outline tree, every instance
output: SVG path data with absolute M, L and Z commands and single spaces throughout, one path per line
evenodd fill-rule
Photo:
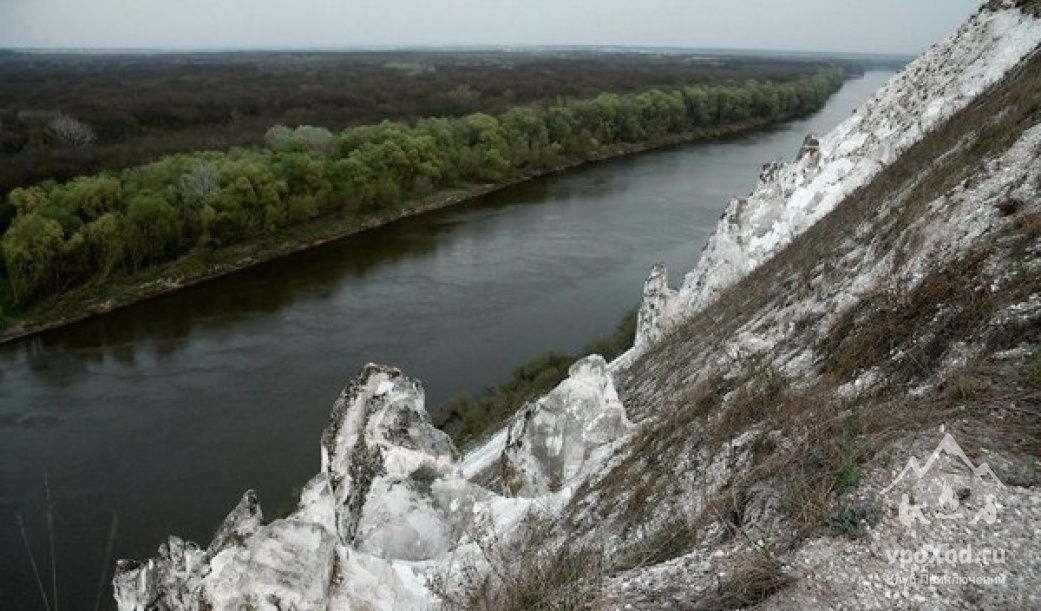
M 49 197 L 53 205 L 68 213 L 73 214 L 85 223 L 111 212 L 122 211 L 122 186 L 119 179 L 113 176 L 104 175 L 75 178 L 72 182 L 54 188 L 50 193 Z
M 691 86 L 679 90 L 600 95 L 589 100 L 561 101 L 547 108 L 518 106 L 496 117 L 482 113 L 456 118 L 421 119 L 414 126 L 394 121 L 346 129 L 337 136 L 323 128 L 274 126 L 267 132 L 265 148 L 174 155 L 112 175 L 107 173 L 13 190 L 0 206 L 0 267 L 19 303 L 95 278 L 105 277 L 118 268 L 150 266 L 181 254 L 187 249 L 227 246 L 257 235 L 278 235 L 287 226 L 336 215 L 370 217 L 446 186 L 467 182 L 497 182 L 518 177 L 529 168 L 552 166 L 563 154 L 577 160 L 594 158 L 607 147 L 619 143 L 642 143 L 697 127 L 736 124 L 756 118 L 777 118 L 817 108 L 842 81 L 842 70 L 830 69 L 786 82 L 753 82 Z
M 88 146 L 96 140 L 93 129 L 88 125 L 79 121 L 73 117 L 65 114 L 60 113 L 49 122 L 45 132 L 50 139 L 60 145 L 81 148 Z
M 264 136 L 265 144 L 272 150 L 276 152 L 306 152 L 324 154 L 330 153 L 333 149 L 336 138 L 327 128 L 302 125 L 292 130 L 279 124 L 269 129 Z
M 177 252 L 180 229 L 176 210 L 159 194 L 146 192 L 138 194 L 131 199 L 128 205 L 126 219 L 127 223 L 126 240 L 128 253 L 134 265 L 138 267 L 163 261 Z
M 549 134 L 543 117 L 533 109 L 524 107 L 512 109 L 503 115 L 500 122 L 505 133 L 509 148 L 509 157 L 513 166 L 520 167 L 540 162 L 544 149 L 549 145 Z
M 35 213 L 29 213 L 18 217 L 0 241 L 0 247 L 2 251 L 13 295 L 16 301 L 23 303 L 53 283 L 57 275 L 57 263 L 62 253 L 63 241 L 63 231 L 60 224 Z
M 16 188 L 11 191 L 8 196 L 8 201 L 18 215 L 37 212 L 48 205 L 49 201 L 48 191 L 46 187 L 41 185 L 24 188 Z
M 509 148 L 504 131 L 496 118 L 482 113 L 467 116 L 463 119 L 468 138 L 468 144 L 476 152 L 476 156 L 471 159 L 476 161 L 476 166 L 468 168 L 470 177 L 483 181 L 494 182 L 502 179 L 510 167 L 507 156 Z
M 208 160 L 197 165 L 187 174 L 183 176 L 180 182 L 179 189 L 182 200 L 191 207 L 199 207 L 217 190 L 220 184 L 220 173 L 216 164 Z

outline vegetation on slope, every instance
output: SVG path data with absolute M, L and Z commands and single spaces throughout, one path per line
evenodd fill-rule
M 1037 485 L 1035 466 L 1041 458 L 1041 326 L 1026 307 L 1041 291 L 1037 268 L 1041 229 L 1041 207 L 1036 197 L 992 201 L 1002 219 L 959 256 L 931 261 L 922 279 L 912 287 L 879 287 L 862 295 L 833 322 L 822 324 L 818 314 L 794 323 L 795 333 L 766 355 L 718 357 L 740 331 L 769 312 L 839 284 L 852 273 L 843 264 L 857 248 L 871 243 L 879 257 L 913 258 L 920 245 L 910 237 L 936 229 L 927 223 L 929 205 L 958 186 L 980 181 L 987 160 L 1007 150 L 1041 119 L 1036 93 L 1041 83 L 1041 56 L 1035 55 L 997 86 L 926 137 L 811 228 L 639 358 L 619 381 L 628 415 L 644 422 L 609 469 L 581 485 L 562 516 L 543 524 L 542 545 L 507 567 L 496 608 L 522 609 L 534 595 L 548 608 L 581 590 L 585 597 L 576 607 L 610 606 L 601 598 L 641 570 L 699 551 L 751 550 L 753 562 L 732 553 L 711 568 L 728 567 L 727 576 L 705 590 L 694 590 L 688 581 L 643 580 L 623 600 L 637 608 L 661 602 L 693 608 L 753 607 L 795 581 L 780 560 L 812 537 L 860 538 L 881 517 L 877 483 L 867 476 L 883 468 L 903 466 L 915 439 L 931 439 L 943 424 L 973 459 L 983 456 L 1009 487 Z M 772 357 L 809 345 L 815 350 L 814 375 L 793 375 L 775 369 Z M 574 552 L 615 535 L 621 543 L 601 553 L 584 573 L 570 572 Z M 458 607 L 480 609 L 487 591 L 477 589 Z M 870 380 L 860 393 L 847 392 L 854 380 Z M 1012 309 L 1022 316 L 1001 316 Z
M 563 102 L 547 107 L 516 107 L 497 117 L 479 113 L 460 118 L 421 119 L 414 125 L 392 122 L 348 129 L 336 135 L 321 127 L 270 128 L 264 148 L 173 155 L 144 166 L 57 183 L 53 181 L 12 191 L 7 198 L 0 244 L 4 264 L 0 274 L 0 306 L 7 315 L 85 284 L 100 285 L 112 277 L 140 273 L 189 255 L 204 262 L 232 246 L 256 240 L 293 239 L 292 229 L 306 225 L 337 223 L 358 227 L 417 206 L 417 202 L 448 190 L 483 184 L 502 184 L 568 164 L 599 158 L 626 147 L 656 142 L 675 134 L 774 120 L 814 110 L 839 86 L 843 72 L 835 67 L 792 82 L 748 82 L 621 95 L 605 93 L 593 99 Z

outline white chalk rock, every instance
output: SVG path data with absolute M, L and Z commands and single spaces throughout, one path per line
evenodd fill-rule
M 658 263 L 653 266 L 644 286 L 641 303 L 637 316 L 637 325 L 634 346 L 637 350 L 641 350 L 660 341 L 666 330 L 666 324 L 671 316 L 670 310 L 674 302 L 675 292 L 668 287 L 668 273 L 664 263 Z
M 458 452 L 447 435 L 432 425 L 424 407 L 424 394 L 420 382 L 404 377 L 398 369 L 370 364 L 343 392 L 334 406 L 330 424 L 322 437 L 322 464 L 331 481 L 337 505 L 338 528 L 346 544 L 373 555 L 389 559 L 424 560 L 448 551 L 471 520 L 473 503 L 488 493 L 462 478 L 458 465 Z
M 511 493 L 521 496 L 536 496 L 555 491 L 582 474 L 582 469 L 593 452 L 626 434 L 632 427 L 626 416 L 603 358 L 593 354 L 573 364 L 569 371 L 569 377 L 548 394 L 523 408 L 510 424 L 502 460 L 504 484 Z

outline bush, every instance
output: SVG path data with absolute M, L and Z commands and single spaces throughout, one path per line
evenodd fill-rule
M 843 536 L 853 539 L 861 538 L 866 535 L 870 527 L 875 525 L 880 521 L 882 513 L 878 506 L 865 504 L 846 504 L 836 509 L 825 518 L 825 526 L 832 535 Z

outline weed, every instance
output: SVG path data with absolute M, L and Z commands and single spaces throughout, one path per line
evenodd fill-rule
M 1027 378 L 1029 382 L 1036 386 L 1041 387 L 1041 352 L 1035 354 L 1034 362 L 1029 367 Z
M 552 525 L 542 517 L 529 514 L 522 524 L 519 540 L 507 542 L 474 534 L 470 538 L 477 543 L 490 570 L 484 571 L 464 567 L 460 574 L 463 579 L 461 591 L 452 591 L 449 575 L 436 575 L 431 586 L 448 610 L 467 610 L 525 611 L 538 609 L 575 610 L 588 608 L 596 596 L 605 574 L 605 555 L 602 548 L 585 545 L 571 545 L 551 540 Z
M 876 505 L 850 503 L 838 507 L 825 518 L 825 526 L 832 535 L 843 536 L 853 539 L 861 538 L 866 535 L 869 529 L 880 521 L 882 514 L 881 508 Z

